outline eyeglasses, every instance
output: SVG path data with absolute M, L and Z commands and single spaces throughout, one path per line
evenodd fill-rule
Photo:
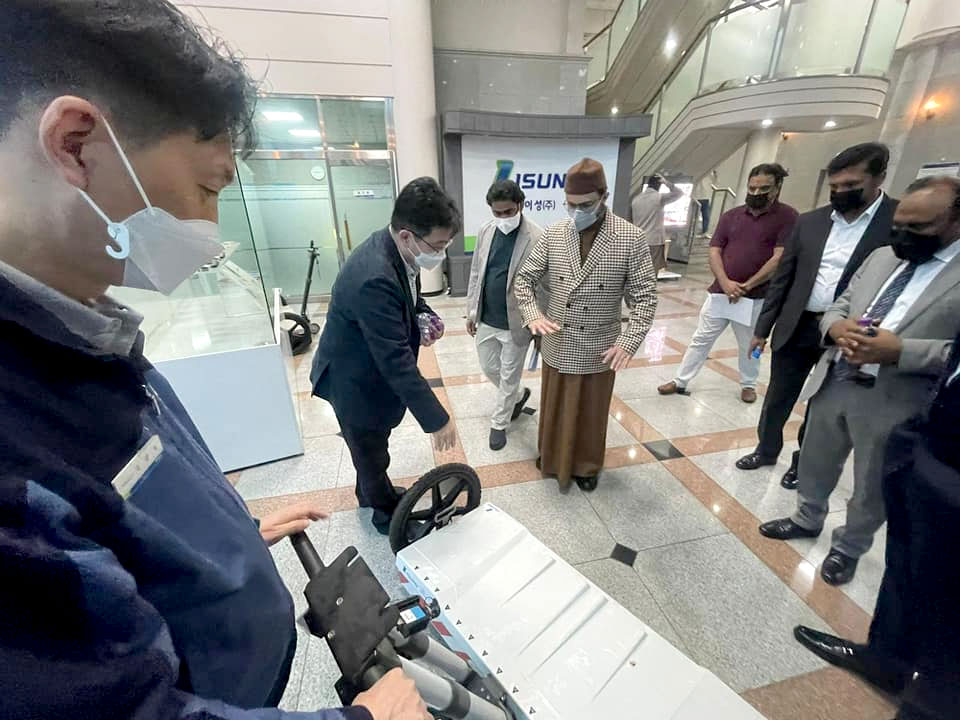
M 411 230 L 407 230 L 419 241 L 436 253 L 444 252 L 452 243 L 452 238 L 445 243 L 440 247 L 436 247 L 436 246 L 428 242 L 421 236 Z

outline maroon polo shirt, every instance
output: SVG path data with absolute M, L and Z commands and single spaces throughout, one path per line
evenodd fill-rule
M 745 205 L 733 208 L 721 216 L 709 247 L 720 248 L 723 266 L 728 278 L 736 282 L 746 282 L 773 256 L 774 248 L 783 246 L 797 219 L 799 213 L 791 206 L 776 201 L 767 211 L 759 215 L 752 215 Z M 768 282 L 748 291 L 746 297 L 755 299 L 764 297 Z M 707 292 L 723 293 L 718 281 L 714 281 Z

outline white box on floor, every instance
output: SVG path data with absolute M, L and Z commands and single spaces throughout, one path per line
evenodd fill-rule
M 653 720 L 764 720 L 761 715 L 709 671 L 697 665 L 535 538 L 523 525 L 489 502 L 453 524 L 400 551 L 396 559 L 405 591 L 438 600 L 442 613 L 433 626 L 448 647 L 470 660 L 481 673 L 493 675 L 505 688 L 516 716 L 536 720 L 595 720 L 633 717 Z

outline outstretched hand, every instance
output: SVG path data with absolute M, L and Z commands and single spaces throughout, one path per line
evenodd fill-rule
M 286 506 L 260 519 L 260 532 L 265 542 L 269 546 L 274 544 L 286 537 L 305 530 L 314 521 L 327 518 L 328 514 L 317 501 L 301 501 Z

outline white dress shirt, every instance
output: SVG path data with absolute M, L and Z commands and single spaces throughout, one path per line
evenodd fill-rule
M 937 276 L 960 252 L 960 241 L 954 241 L 952 244 L 934 254 L 932 259 L 918 266 L 906 287 L 899 296 L 890 310 L 880 324 L 880 328 L 895 332 L 910 308 L 921 296 Z M 906 269 L 908 262 L 901 262 L 877 293 L 866 313 L 868 317 L 873 306 L 898 275 Z M 870 364 L 861 366 L 861 372 L 876 375 L 880 365 Z
M 814 287 L 805 310 L 822 314 L 832 305 L 839 281 L 848 262 L 884 198 L 882 190 L 874 202 L 852 222 L 847 222 L 841 214 L 834 210 L 831 216 L 833 224 L 824 248 Z

